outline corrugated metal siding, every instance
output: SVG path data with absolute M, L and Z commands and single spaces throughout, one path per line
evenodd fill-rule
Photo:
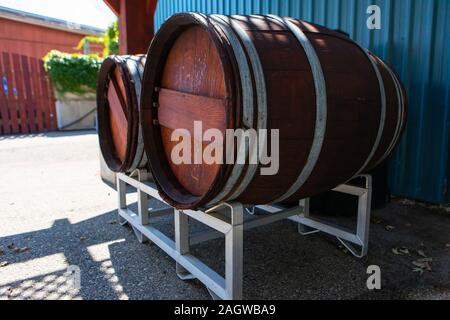
M 390 184 L 393 193 L 397 195 L 437 203 L 450 203 L 449 182 L 450 99 L 450 1 L 442 0 L 306 0 L 159 0 L 155 18 L 155 26 L 157 30 L 165 19 L 178 12 L 194 11 L 206 13 L 239 14 L 276 14 L 290 16 L 345 31 L 354 39 L 377 54 L 392 65 L 403 81 L 410 101 L 408 125 L 400 145 L 391 158 L 390 173 Z M 368 5 L 380 5 L 382 16 L 382 30 L 369 30 L 366 26 Z

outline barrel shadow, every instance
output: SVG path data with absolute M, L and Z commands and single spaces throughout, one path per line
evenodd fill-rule
M 299 236 L 295 223 L 284 221 L 246 232 L 244 238 L 244 299 L 411 299 L 424 287 L 429 294 L 450 294 L 450 277 L 446 268 L 450 262 L 445 244 L 450 218 L 426 209 L 393 203 L 384 209 L 375 211 L 371 232 L 369 256 L 361 260 L 353 258 L 339 247 L 336 240 L 322 235 L 307 237 Z M 6 253 L 1 259 L 10 263 L 0 271 L 7 275 L 0 283 L 0 297 L 8 299 L 210 299 L 204 286 L 197 280 L 184 282 L 176 277 L 174 261 L 155 245 L 139 243 L 130 227 L 123 227 L 118 224 L 116 210 L 76 223 L 70 223 L 68 219 L 58 220 L 48 229 L 2 237 L 0 243 Z M 192 253 L 203 260 L 218 272 L 223 274 L 224 252 L 223 239 L 218 239 L 192 247 Z M 366 270 L 368 265 L 380 265 L 382 273 L 382 290 L 375 292 L 366 288 Z M 433 272 L 426 272 L 421 276 L 413 272 L 411 262 L 420 258 L 415 252 L 420 249 L 433 259 Z M 66 265 L 79 266 L 81 274 L 81 290 L 74 291 L 67 287 L 67 279 L 64 275 Z M 172 237 L 173 220 L 171 216 L 154 222 L 155 226 Z M 410 255 L 398 256 L 392 253 L 392 248 L 401 246 L 409 247 Z M 27 270 L 23 277 L 15 275 L 11 268 L 18 264 Z M 62 267 L 51 269 L 54 260 L 58 255 L 64 257 Z M 6 247 L 12 243 L 18 248 L 29 247 L 29 251 L 18 253 Z M 38 273 L 35 265 L 41 262 L 49 266 Z M 338 218 L 342 222 L 350 224 L 351 218 Z M 396 226 L 395 230 L 387 231 L 386 225 Z M 203 227 L 196 224 L 193 229 L 197 231 Z

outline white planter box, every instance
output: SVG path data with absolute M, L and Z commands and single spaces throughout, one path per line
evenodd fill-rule
M 56 102 L 57 124 L 59 130 L 77 130 L 96 129 L 96 112 L 91 112 L 96 109 L 96 102 L 95 95 L 85 96 L 81 96 L 70 94 L 66 94 L 63 96 L 58 97 Z

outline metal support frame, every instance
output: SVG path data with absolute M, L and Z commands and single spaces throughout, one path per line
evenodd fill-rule
M 356 232 L 349 231 L 344 228 L 325 222 L 311 216 L 309 210 L 309 199 L 300 200 L 300 207 L 303 213 L 290 219 L 298 223 L 298 232 L 303 235 L 308 235 L 320 232 L 326 233 L 336 237 L 349 252 L 359 259 L 367 255 L 368 249 L 371 209 L 372 185 L 372 177 L 369 175 L 363 175 L 359 177 L 365 178 L 365 187 L 359 187 L 343 184 L 332 191 L 353 195 L 358 197 L 358 212 L 357 217 Z M 355 244 L 358 248 L 355 249 Z
M 171 207 L 157 210 L 148 209 L 149 199 L 152 198 L 165 203 L 155 188 L 145 181 L 145 176 L 142 172 L 138 172 L 137 179 L 121 173 L 117 174 L 118 208 L 119 219 L 121 224 L 130 224 L 140 242 L 152 241 L 176 261 L 176 272 L 179 278 L 183 280 L 197 279 L 203 283 L 214 298 L 227 299 L 242 299 L 243 257 L 243 231 L 249 229 L 269 224 L 289 218 L 299 224 L 299 232 L 304 235 L 321 231 L 335 235 L 355 256 L 364 256 L 367 252 L 367 247 L 370 216 L 371 182 L 370 176 L 366 176 L 366 188 L 360 188 L 348 185 L 339 186 L 335 191 L 353 194 L 359 196 L 358 225 L 356 235 L 312 218 L 309 214 L 309 199 L 300 201 L 299 205 L 292 208 L 282 209 L 276 206 L 257 206 L 258 210 L 265 213 L 260 215 L 254 215 L 254 208 L 245 207 L 240 203 L 222 203 L 214 207 L 203 210 L 177 210 Z M 225 277 L 220 275 L 203 262 L 191 254 L 190 247 L 197 244 L 221 237 L 225 236 Z M 152 225 L 153 220 L 166 215 L 174 215 L 175 239 L 171 239 Z M 138 213 L 134 212 L 128 208 L 126 200 L 126 192 L 127 184 L 137 189 L 138 197 Z M 189 233 L 189 219 L 193 219 L 211 228 L 213 230 L 197 233 Z M 362 247 L 361 254 L 357 253 L 350 243 L 356 244 Z M 312 232 L 305 232 L 305 228 L 311 228 Z
M 152 198 L 165 203 L 155 188 L 145 182 L 120 173 L 117 176 L 117 186 L 119 202 L 118 214 L 121 224 L 129 223 L 133 228 L 140 242 L 149 240 L 158 246 L 176 261 L 176 273 L 182 280 L 198 279 L 205 285 L 214 297 L 225 299 L 242 299 L 243 241 L 243 219 L 244 209 L 242 205 L 238 203 L 227 204 L 225 203 L 204 211 L 185 210 L 181 211 L 172 208 L 155 210 L 148 210 L 148 199 Z M 190 247 L 192 243 L 192 239 L 189 233 L 189 218 L 194 219 L 213 229 L 217 232 L 225 236 L 225 278 L 220 275 L 190 253 Z M 175 240 L 171 239 L 153 226 L 152 221 L 158 217 L 174 214 L 175 232 Z M 138 193 L 138 214 L 128 208 L 126 201 L 126 185 L 136 188 Z M 207 241 L 207 237 L 201 241 L 198 237 L 196 243 Z

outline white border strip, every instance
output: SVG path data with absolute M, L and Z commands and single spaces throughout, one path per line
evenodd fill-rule
M 304 184 L 310 176 L 317 162 L 321 152 L 326 131 L 327 113 L 327 95 L 325 79 L 320 61 L 314 48 L 306 36 L 301 29 L 287 19 L 272 15 L 268 15 L 268 17 L 287 27 L 295 36 L 302 46 L 306 54 L 310 64 L 314 80 L 316 99 L 316 119 L 314 137 L 310 152 L 306 163 L 297 179 L 292 186 L 288 189 L 286 193 L 274 201 L 274 203 L 281 202 L 287 199 L 299 190 Z

